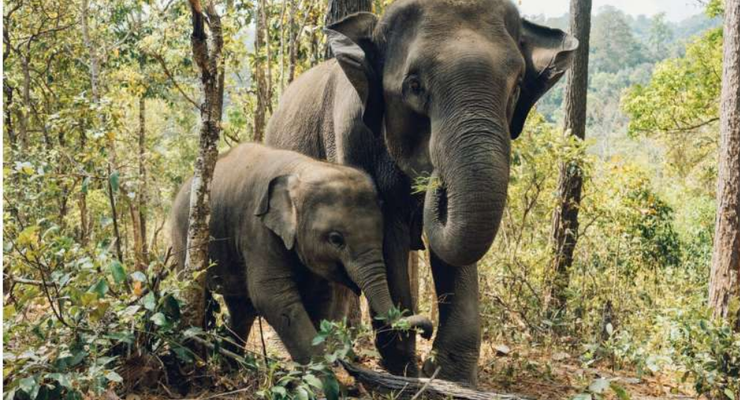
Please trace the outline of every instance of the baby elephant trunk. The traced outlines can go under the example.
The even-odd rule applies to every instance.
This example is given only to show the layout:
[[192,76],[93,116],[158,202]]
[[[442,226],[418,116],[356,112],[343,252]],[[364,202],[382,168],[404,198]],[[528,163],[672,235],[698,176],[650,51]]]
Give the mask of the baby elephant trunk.
[[[346,264],[348,275],[361,289],[367,298],[372,309],[377,316],[388,316],[394,305],[390,295],[387,279],[387,273],[381,250],[373,250],[364,253],[352,262]],[[418,328],[421,332],[422,337],[427,339],[431,338],[433,331],[433,323],[427,318],[420,315],[413,315],[402,319],[410,329]]]

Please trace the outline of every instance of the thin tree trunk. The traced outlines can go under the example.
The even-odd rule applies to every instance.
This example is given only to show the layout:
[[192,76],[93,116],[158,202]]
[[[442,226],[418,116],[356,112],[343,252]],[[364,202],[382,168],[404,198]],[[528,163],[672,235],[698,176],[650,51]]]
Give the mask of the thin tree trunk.
[[13,101],[13,94],[14,90],[12,86],[9,85],[7,79],[3,80],[4,100],[4,112],[5,130],[7,133],[10,143],[11,149],[17,149],[17,134],[14,129],[11,108]]
[[89,4],[88,0],[82,0],[81,24],[84,44],[89,54],[89,64],[91,79],[91,89],[93,101],[97,104],[100,97],[98,85],[99,65],[96,49],[92,43],[89,31],[88,19],[89,9]]
[[[187,303],[183,314],[183,323],[187,326],[205,327],[206,292],[205,287],[206,270],[209,262],[208,255],[210,210],[210,188],[218,153],[217,146],[221,130],[221,120],[223,104],[224,76],[225,63],[222,56],[223,42],[221,21],[212,0],[208,1],[204,10],[199,0],[190,0],[192,15],[193,32],[191,38],[193,54],[200,71],[204,102],[201,106],[201,121],[199,151],[195,164],[195,170],[191,186],[187,252],[183,274],[189,281],[184,291],[184,297]],[[205,30],[205,18],[203,11],[207,14],[211,39],[207,38]]]
[[[573,262],[574,251],[578,238],[578,217],[583,181],[581,163],[577,160],[564,162],[560,166],[559,189],[559,203],[554,211],[552,227],[552,241],[554,249],[554,259],[552,263],[551,280],[547,289],[546,299],[547,308],[553,310],[562,309],[565,305],[565,291],[568,285],[568,272]],[[570,0],[570,31],[578,39],[580,44],[574,56],[573,66],[568,73],[568,84],[565,96],[565,109],[564,134],[574,136],[580,140],[585,138],[586,119],[589,42],[591,19],[591,0]]]
[[[29,115],[28,111],[31,108],[30,91],[31,80],[30,75],[30,49],[28,49],[29,54],[22,58],[23,83],[22,84],[22,106],[18,113],[19,141],[22,149],[27,149],[29,140],[28,135],[28,125]],[[30,46],[30,40],[29,42],[29,48]]]
[[280,20],[280,26],[279,24],[280,34],[280,47],[279,51],[280,61],[279,65],[280,71],[280,93],[282,93],[284,87],[285,81],[285,29],[285,16],[287,9],[287,2],[291,0],[282,0]]
[[[78,206],[80,213],[79,242],[83,245],[86,245],[88,241],[89,229],[87,203],[87,184],[84,182],[88,179],[83,177],[82,187],[79,194],[78,201]],[[84,120],[80,122],[80,149],[85,149],[87,142]]]
[[[725,8],[723,72],[720,111],[720,140],[717,196],[717,210],[709,293],[709,301],[715,317],[722,318],[729,318],[731,299],[740,299],[740,0],[726,0]],[[740,330],[740,321],[736,321],[736,329]]]
[[255,57],[254,70],[253,74],[256,87],[257,103],[254,115],[254,124],[253,141],[258,143],[263,141],[264,135],[267,104],[267,86],[262,56],[265,45],[265,29],[266,19],[265,0],[259,0],[258,5],[255,32]]
[[137,254],[137,269],[142,270],[146,269],[149,262],[149,255],[147,241],[147,185],[146,162],[146,103],[145,98],[142,94],[139,99],[139,133],[138,137],[139,155],[139,188],[137,196],[138,203],[137,207],[138,211],[137,223],[138,231],[136,236],[140,237],[140,242]]
[[113,178],[114,174],[112,170],[112,165],[109,161],[107,170],[108,174],[107,186],[109,203],[111,208],[115,240],[116,255],[119,262],[123,263],[122,241],[119,228],[119,223],[115,197],[117,190],[113,185]]
[[[288,85],[293,81],[295,73],[296,55],[296,45],[299,43],[298,38],[302,29],[302,24],[297,30],[295,25],[296,9],[296,0],[290,0],[291,7],[289,13],[289,32],[288,55],[289,60],[288,63]],[[298,7],[299,11],[303,9],[303,2],[301,2]],[[306,17],[308,16],[309,10],[306,10]]]
[[265,74],[266,88],[264,105],[268,114],[272,114],[272,96],[273,92],[272,65],[272,55],[270,35],[270,27],[268,15],[269,9],[269,5],[268,0],[261,0],[263,7],[263,15],[262,13],[263,22],[262,26],[264,31],[264,44],[266,60],[265,66]]
[[[351,14],[363,11],[370,12],[372,9],[372,0],[329,0],[325,23],[326,26],[338,21]],[[329,59],[333,58],[333,55],[329,46],[325,45],[324,58]]]

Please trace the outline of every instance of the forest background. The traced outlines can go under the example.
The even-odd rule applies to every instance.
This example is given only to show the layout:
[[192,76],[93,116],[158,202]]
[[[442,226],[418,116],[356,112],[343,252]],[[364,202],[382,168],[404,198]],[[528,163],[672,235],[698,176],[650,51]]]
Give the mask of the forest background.
[[[509,201],[496,243],[479,266],[484,344],[480,370],[486,387],[500,391],[532,391],[534,396],[582,398],[697,395],[728,399],[740,398],[740,336],[731,329],[734,321],[714,321],[706,304],[715,217],[719,104],[722,70],[722,2],[705,3],[706,12],[680,22],[670,22],[663,15],[632,17],[608,6],[594,11],[591,33],[588,102],[587,141],[579,142],[562,133],[563,81],[541,100],[523,135],[513,145]],[[179,330],[182,283],[170,273],[166,222],[175,192],[192,171],[198,144],[200,87],[190,42],[191,16],[188,4],[181,1],[11,0],[4,3],[3,58],[3,251],[3,378],[6,399],[83,398],[130,393],[169,393],[174,364],[198,359],[181,343],[195,335],[218,341],[214,333]],[[327,3],[311,0],[221,2],[226,76],[220,150],[263,137],[265,123],[287,85],[299,74],[325,59],[323,28]],[[556,205],[559,164],[572,159],[584,165],[585,179],[578,247],[568,278],[565,307],[554,314],[543,307],[551,280],[551,218]],[[328,387],[307,370],[259,356],[262,350],[254,346],[254,355],[241,360],[249,371],[212,382],[217,387],[236,388],[251,384],[256,396],[271,398],[314,396]],[[421,312],[436,318],[431,273],[421,253],[418,296]],[[535,22],[568,30],[568,15],[558,18],[534,17]],[[216,356],[207,362],[208,376],[220,377],[227,368]],[[326,324],[321,333],[342,338],[349,331],[341,324]],[[371,345],[361,339],[357,353],[373,359]],[[391,1],[374,0],[372,9],[379,14]],[[340,339],[336,354],[347,355],[347,342]],[[730,305],[736,316],[740,300]],[[220,314],[216,327],[225,328]]]

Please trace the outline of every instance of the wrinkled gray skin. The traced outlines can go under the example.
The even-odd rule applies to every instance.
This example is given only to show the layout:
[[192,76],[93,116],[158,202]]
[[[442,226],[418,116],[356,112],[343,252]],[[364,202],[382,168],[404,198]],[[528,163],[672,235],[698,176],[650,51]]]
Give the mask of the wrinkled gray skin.
[[[239,339],[245,341],[256,315],[262,315],[276,331],[294,360],[303,364],[322,351],[321,346],[311,346],[321,319],[337,319],[346,314],[346,303],[341,287],[349,287],[357,293],[363,291],[375,313],[386,314],[393,305],[389,292],[382,250],[382,218],[374,185],[366,174],[352,168],[320,162],[294,152],[274,149],[255,144],[242,144],[222,156],[216,164],[212,185],[209,257],[217,264],[208,274],[209,288],[223,294],[229,311],[232,327]],[[189,211],[190,185],[188,180],[179,192],[173,209],[172,222],[172,243],[179,265],[184,265]],[[406,318],[412,328],[420,328],[424,337],[431,337],[433,323],[423,316],[412,316]]]
[[[385,255],[392,298],[410,310],[412,304],[407,269],[408,250],[422,248],[421,232],[426,233],[431,252],[431,267],[440,304],[440,321],[434,345],[436,363],[442,367],[439,378],[475,384],[480,343],[480,330],[476,263],[488,251],[497,232],[505,204],[509,174],[510,140],[519,136],[531,107],[566,72],[578,41],[563,32],[529,23],[520,17],[515,6],[507,0],[397,0],[380,19],[369,13],[357,13],[328,27],[326,32],[336,59],[322,63],[302,75],[286,91],[268,127],[266,143],[363,169],[371,175],[384,202]],[[397,340],[380,332],[375,338],[386,367],[393,373],[416,373],[414,337]],[[431,176],[441,185],[421,196],[412,196],[411,183],[421,176]],[[435,361],[427,360],[423,371],[428,374],[435,369]]]

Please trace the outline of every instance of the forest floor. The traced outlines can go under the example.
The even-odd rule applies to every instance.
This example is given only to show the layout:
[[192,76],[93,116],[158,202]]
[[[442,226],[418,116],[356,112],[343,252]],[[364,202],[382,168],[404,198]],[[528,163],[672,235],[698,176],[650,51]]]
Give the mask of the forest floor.
[[[691,399],[696,398],[688,384],[679,382],[679,376],[657,375],[638,377],[634,371],[626,370],[615,371],[597,366],[583,367],[576,355],[545,348],[514,346],[510,347],[503,343],[484,342],[481,351],[478,390],[504,394],[516,394],[537,399],[570,399],[581,393],[586,393],[589,386],[596,379],[603,378],[615,383],[626,390],[631,400],[674,399]],[[156,392],[145,391],[141,392],[133,391],[120,399],[127,400],[159,400],[177,398],[193,400],[228,399],[241,400],[261,398],[255,393],[261,384],[253,378],[246,378],[239,373],[232,376],[219,376],[213,386],[206,389],[195,389],[187,396],[180,397],[161,384]],[[371,341],[366,339],[356,343],[355,349],[361,363],[370,369],[381,370],[377,364],[378,356]],[[288,356],[275,332],[268,325],[263,324],[263,334],[267,352],[272,357],[288,360]],[[259,354],[263,352],[259,328],[255,322],[246,349]],[[431,351],[432,342],[419,339],[417,343],[418,352],[422,357]],[[336,370],[339,380],[346,386],[357,386],[340,366]],[[616,392],[606,390],[603,399],[617,399]],[[365,394],[363,398],[384,398]],[[367,393],[360,387],[359,393]]]

